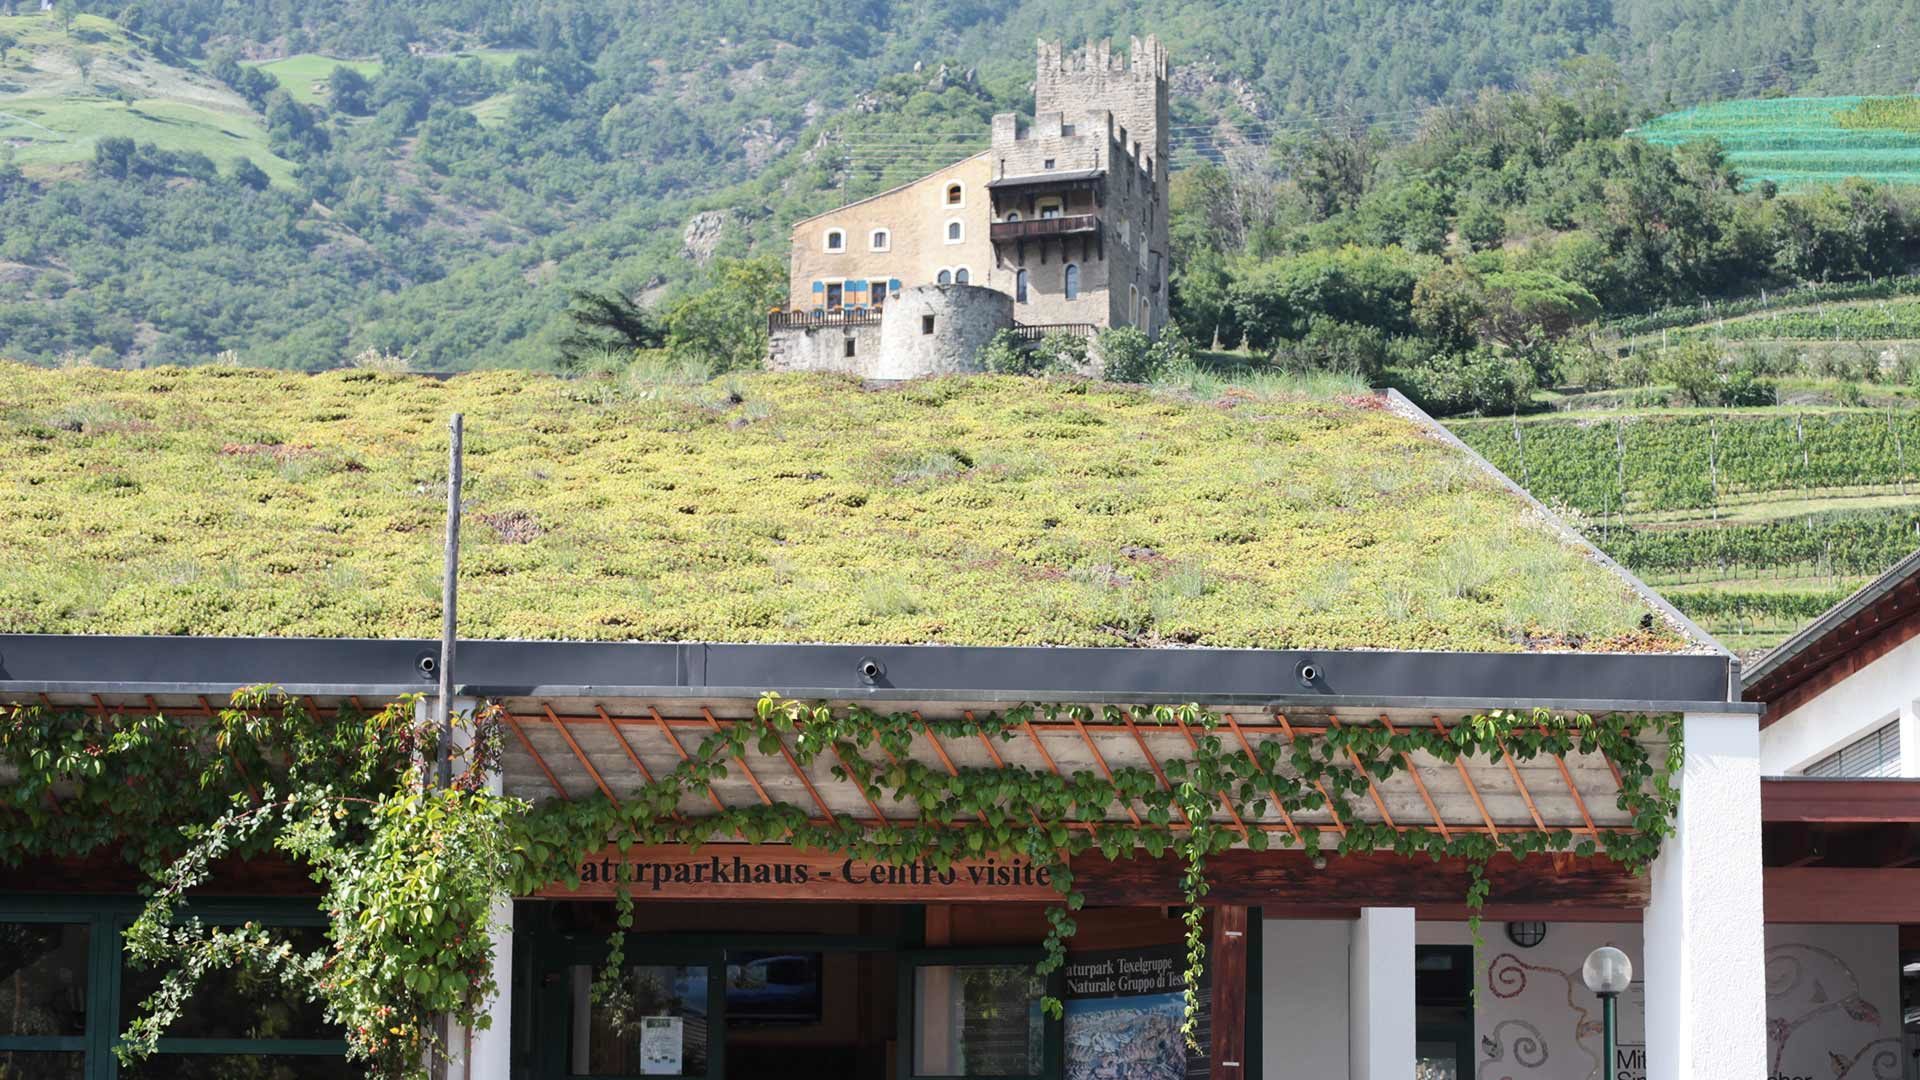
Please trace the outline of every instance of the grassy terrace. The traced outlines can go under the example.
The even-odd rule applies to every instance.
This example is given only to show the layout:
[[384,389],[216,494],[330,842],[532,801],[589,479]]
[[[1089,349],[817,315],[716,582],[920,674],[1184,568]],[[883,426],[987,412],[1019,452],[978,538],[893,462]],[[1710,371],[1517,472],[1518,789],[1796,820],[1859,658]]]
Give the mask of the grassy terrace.
[[447,414],[464,410],[470,435],[461,614],[464,634],[486,637],[1354,648],[1668,650],[1686,646],[1610,573],[1549,530],[1468,461],[1371,401],[1232,390],[1214,399],[1061,380],[956,377],[873,391],[834,376],[759,375],[715,382],[571,382],[522,373],[479,373],[444,381],[352,371],[307,376],[232,368],[51,371],[0,362],[0,502],[10,514],[0,545],[0,631],[357,636],[435,635]]

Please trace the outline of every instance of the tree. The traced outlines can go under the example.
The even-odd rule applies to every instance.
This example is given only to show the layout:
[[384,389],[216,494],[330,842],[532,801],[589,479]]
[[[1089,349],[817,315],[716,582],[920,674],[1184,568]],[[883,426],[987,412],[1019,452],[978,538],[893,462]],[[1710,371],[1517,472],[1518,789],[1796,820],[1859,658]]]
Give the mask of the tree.
[[95,58],[92,51],[84,47],[75,46],[70,52],[70,59],[82,80],[89,78],[91,69]]
[[234,161],[230,175],[235,182],[254,191],[263,191],[270,185],[271,180],[268,174],[247,157],[239,157]]
[[78,12],[76,0],[57,0],[53,9],[55,17],[60,23],[65,33],[71,37],[73,25],[77,17]]
[[96,142],[93,166],[96,175],[108,179],[126,179],[132,171],[132,164],[136,151],[135,141],[131,137],[117,136],[106,136]]
[[576,288],[571,294],[572,302],[567,312],[570,328],[559,341],[562,370],[577,371],[591,359],[606,352],[658,348],[666,343],[666,330],[654,316],[624,294],[617,291],[602,293]]
[[361,116],[370,113],[368,96],[371,89],[370,81],[359,71],[346,65],[336,65],[328,77],[328,99],[334,110],[350,115]]
[[0,30],[0,63],[6,63],[11,49],[18,44],[18,39],[9,33]]
[[787,297],[786,269],[782,262],[769,256],[751,259],[716,259],[709,272],[710,287],[675,306],[668,318],[668,347],[679,357],[697,360],[716,370],[739,370],[755,367],[764,360],[767,342],[767,312]]

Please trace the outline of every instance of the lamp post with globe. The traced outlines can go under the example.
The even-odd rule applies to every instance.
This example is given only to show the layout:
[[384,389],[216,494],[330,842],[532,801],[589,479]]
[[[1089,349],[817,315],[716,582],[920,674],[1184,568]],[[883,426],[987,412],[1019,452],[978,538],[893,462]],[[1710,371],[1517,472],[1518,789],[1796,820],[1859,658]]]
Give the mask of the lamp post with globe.
[[1582,977],[1587,988],[1598,996],[1602,1002],[1604,1068],[1603,1077],[1611,1077],[1615,1074],[1617,1049],[1616,998],[1630,986],[1632,975],[1632,963],[1624,952],[1611,946],[1601,946],[1588,955],[1582,967]]

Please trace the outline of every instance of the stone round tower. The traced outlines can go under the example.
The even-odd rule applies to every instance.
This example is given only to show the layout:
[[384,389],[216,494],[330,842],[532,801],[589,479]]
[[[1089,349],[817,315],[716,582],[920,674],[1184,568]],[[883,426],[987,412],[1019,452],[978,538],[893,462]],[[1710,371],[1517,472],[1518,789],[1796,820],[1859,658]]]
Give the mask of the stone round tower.
[[887,301],[881,321],[881,346],[879,360],[864,372],[869,378],[894,380],[981,370],[976,355],[998,331],[1014,326],[1012,296],[982,286],[933,284],[907,288]]

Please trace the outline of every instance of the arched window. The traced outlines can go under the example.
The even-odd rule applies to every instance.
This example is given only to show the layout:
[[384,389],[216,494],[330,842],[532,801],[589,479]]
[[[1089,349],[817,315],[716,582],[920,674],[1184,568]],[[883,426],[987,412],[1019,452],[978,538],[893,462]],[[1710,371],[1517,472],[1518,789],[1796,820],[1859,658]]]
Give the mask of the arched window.
[[1028,271],[1024,268],[1017,271],[1016,276],[1015,298],[1017,303],[1027,303],[1029,296],[1029,278]]
[[1138,286],[1130,286],[1130,303],[1129,314],[1135,326],[1140,326],[1140,300]]
[[1009,211],[1006,216],[1005,220],[1009,222],[1016,222],[1021,220],[1021,217],[1018,211]]
[[945,189],[945,204],[950,207],[959,207],[964,205],[964,186],[958,182],[952,182]]
[[1068,300],[1078,299],[1079,294],[1079,266],[1069,263],[1064,270],[1064,297]]
[[941,269],[936,276],[936,281],[938,284],[945,285],[952,283],[952,272],[946,269]]
[[949,219],[945,225],[945,242],[950,244],[963,242],[963,223],[958,219]]
[[883,252],[890,250],[890,232],[886,229],[881,228],[870,231],[870,251]]
[[965,285],[970,283],[970,275],[968,270],[963,267],[955,271],[953,279],[955,284]]
[[824,249],[829,252],[839,252],[844,251],[846,246],[844,229],[828,229],[824,236]]

